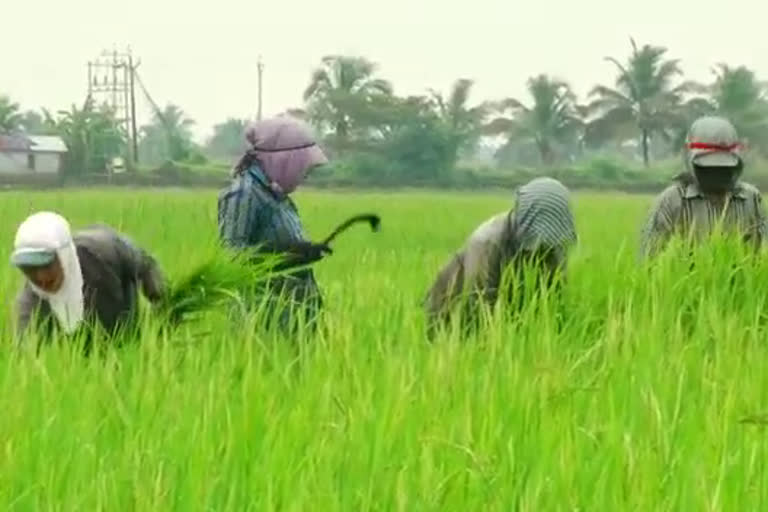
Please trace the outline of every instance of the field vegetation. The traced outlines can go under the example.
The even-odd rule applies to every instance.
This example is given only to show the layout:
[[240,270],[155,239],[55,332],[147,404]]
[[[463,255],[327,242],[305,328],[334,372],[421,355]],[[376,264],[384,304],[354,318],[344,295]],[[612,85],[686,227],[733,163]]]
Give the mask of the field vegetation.
[[[382,231],[376,235],[361,227],[338,238],[334,254],[316,266],[328,308],[321,334],[296,343],[258,331],[258,314],[234,323],[217,311],[162,337],[148,317],[139,343],[87,360],[65,347],[52,347],[37,357],[16,357],[11,350],[11,302],[22,277],[7,264],[0,272],[0,292],[7,302],[0,366],[0,505],[3,510],[647,510],[764,510],[768,501],[766,426],[768,422],[768,359],[764,310],[768,265],[722,240],[693,255],[694,267],[673,248],[652,267],[636,265],[637,240],[650,198],[617,194],[579,194],[574,197],[579,244],[573,251],[563,305],[564,321],[557,325],[548,297],[535,298],[516,320],[494,319],[480,335],[464,340],[452,332],[430,345],[425,341],[420,302],[436,271],[482,219],[513,206],[511,193],[402,192],[398,193],[302,192],[296,198],[309,235],[317,240],[349,214],[372,210],[382,215]],[[53,209],[67,216],[75,228],[97,221],[109,223],[152,251],[172,278],[179,278],[204,259],[215,242],[215,194],[210,191],[89,191],[4,193],[0,206],[6,229],[0,232],[0,258],[7,262],[15,228],[32,210]]]

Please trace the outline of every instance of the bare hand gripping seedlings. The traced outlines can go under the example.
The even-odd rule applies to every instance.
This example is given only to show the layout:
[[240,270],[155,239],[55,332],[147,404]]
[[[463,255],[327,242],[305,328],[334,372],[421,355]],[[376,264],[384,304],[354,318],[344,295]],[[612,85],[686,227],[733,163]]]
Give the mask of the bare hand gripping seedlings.
[[[273,267],[276,272],[310,264],[318,261],[328,254],[332,254],[333,250],[329,245],[338,235],[344,232],[352,225],[363,222],[367,222],[373,232],[379,232],[381,223],[380,216],[373,214],[360,214],[349,218],[334,229],[323,241],[316,243],[305,241],[298,241],[282,243],[265,243],[260,246],[260,251],[264,253],[277,254],[281,255],[280,261]],[[257,255],[254,260],[260,261]]]

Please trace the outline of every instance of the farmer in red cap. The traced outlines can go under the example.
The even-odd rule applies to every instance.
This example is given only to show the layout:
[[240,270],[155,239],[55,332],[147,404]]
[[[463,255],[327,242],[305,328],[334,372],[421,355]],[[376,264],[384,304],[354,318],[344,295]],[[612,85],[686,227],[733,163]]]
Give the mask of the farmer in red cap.
[[720,117],[708,116],[697,119],[692,125],[687,136],[685,156],[687,171],[676,177],[675,182],[659,195],[646,223],[641,242],[642,257],[651,257],[661,251],[674,233],[690,237],[696,242],[709,236],[717,224],[722,221],[723,231],[740,233],[745,241],[759,247],[765,240],[768,233],[760,192],[753,186],[739,180],[744,166],[742,147],[735,128],[728,120]]

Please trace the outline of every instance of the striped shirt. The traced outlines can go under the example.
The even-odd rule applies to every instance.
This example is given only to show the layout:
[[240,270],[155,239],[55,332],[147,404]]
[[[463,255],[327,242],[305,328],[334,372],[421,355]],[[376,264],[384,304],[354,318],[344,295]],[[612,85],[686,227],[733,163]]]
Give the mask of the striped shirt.
[[659,253],[673,235],[690,236],[693,242],[698,242],[708,237],[720,222],[725,233],[741,233],[744,240],[758,246],[765,242],[767,233],[766,218],[760,193],[754,186],[743,182],[737,182],[733,189],[721,202],[707,197],[702,194],[697,184],[693,183],[688,184],[678,183],[670,186],[660,194],[654,205],[642,232],[640,248],[642,257],[650,257]]
[[262,244],[282,244],[294,242],[305,241],[305,235],[295,206],[289,197],[272,189],[267,178],[257,166],[253,166],[235,179],[231,185],[220,193],[218,199],[218,223],[219,237],[225,245],[238,248],[250,247]]
[[[219,193],[218,204],[218,226],[220,239],[225,245],[235,248],[254,247],[263,244],[279,246],[306,240],[296,207],[288,196],[276,191],[271,187],[268,179],[258,167],[254,165],[235,179],[231,185]],[[279,310],[277,320],[281,328],[289,330],[298,326],[293,320],[294,309],[283,304],[277,297],[285,293],[296,303],[304,305],[310,322],[322,306],[322,298],[311,268],[303,268],[286,275],[272,277],[269,288],[272,292],[263,325],[268,326],[276,309]]]

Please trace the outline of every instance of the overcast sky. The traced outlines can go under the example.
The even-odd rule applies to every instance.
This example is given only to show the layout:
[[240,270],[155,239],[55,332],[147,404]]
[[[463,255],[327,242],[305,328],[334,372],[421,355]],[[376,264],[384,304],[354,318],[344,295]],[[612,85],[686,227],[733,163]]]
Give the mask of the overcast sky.
[[[475,96],[478,100],[514,96],[525,100],[524,81],[531,75],[544,72],[566,79],[582,95],[596,82],[612,83],[615,70],[602,59],[606,54],[624,58],[629,50],[629,39],[667,46],[691,79],[709,80],[711,66],[718,62],[748,65],[768,80],[768,3],[764,0],[731,0],[725,3],[687,0],[558,0],[521,1],[517,0],[393,0],[381,1],[355,0],[203,1],[183,0],[44,0],[33,2],[5,0],[0,11],[0,94],[6,93],[25,108],[62,108],[84,99],[87,85],[87,61],[115,45],[130,45],[142,62],[139,72],[156,103],[176,102],[197,122],[196,137],[202,141],[214,124],[229,116],[248,117],[256,115],[257,55],[264,55],[264,112],[266,116],[301,104],[301,94],[312,70],[324,54],[361,54],[380,64],[380,74],[394,83],[397,94],[421,93],[428,87],[446,90],[456,77],[476,79]],[[141,122],[147,119],[149,107],[139,94]]]

